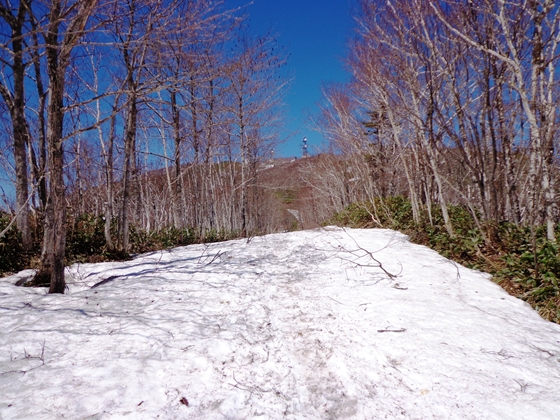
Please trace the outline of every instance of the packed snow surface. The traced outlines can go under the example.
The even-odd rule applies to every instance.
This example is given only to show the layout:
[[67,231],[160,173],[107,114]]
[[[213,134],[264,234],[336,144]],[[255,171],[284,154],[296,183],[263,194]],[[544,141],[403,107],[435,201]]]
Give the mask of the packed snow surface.
[[461,267],[427,248],[409,243],[404,235],[388,230],[326,229],[279,234],[221,243],[190,246],[141,255],[129,262],[73,265],[66,274],[70,289],[66,295],[47,295],[46,290],[16,287],[17,276],[0,279],[0,418],[7,419],[254,419],[528,419],[560,419],[560,326],[541,319],[528,305],[504,292],[484,274]]

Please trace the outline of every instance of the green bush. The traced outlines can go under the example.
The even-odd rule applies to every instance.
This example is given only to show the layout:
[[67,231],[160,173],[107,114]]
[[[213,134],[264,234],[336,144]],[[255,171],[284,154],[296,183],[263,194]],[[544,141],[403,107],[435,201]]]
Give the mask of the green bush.
[[[121,260],[130,259],[130,254],[117,249],[108,249],[104,233],[105,225],[105,220],[102,215],[82,214],[73,221],[69,220],[66,238],[66,264],[71,264],[77,262],[95,262]],[[166,227],[160,230],[148,232],[131,225],[129,239],[129,252],[134,253],[141,253],[196,243],[224,241],[238,237],[239,233],[213,230],[208,230],[201,235],[196,232],[194,228],[182,228]],[[32,267],[37,268],[39,263],[42,234],[41,224],[37,223],[34,234],[35,240],[34,249],[28,253],[23,252],[20,235],[15,225],[10,228],[4,237],[0,238],[0,276]],[[0,231],[5,229],[11,220],[11,216],[5,213],[0,212]],[[111,237],[116,245],[118,227],[117,218],[111,221]]]
[[[21,245],[21,236],[14,223],[0,240],[0,276],[1,276],[7,273],[16,272],[24,268],[27,261]],[[0,213],[0,232],[4,230],[8,225],[13,217],[5,213]]]
[[160,230],[147,232],[132,226],[130,229],[130,244],[131,252],[136,253],[140,253],[169,248],[177,246],[183,246],[199,242],[195,230],[192,228],[184,228],[180,229],[173,227],[166,227]]
[[349,226],[357,228],[363,228],[380,227],[396,229],[405,229],[413,224],[412,207],[409,201],[402,197],[389,197],[387,198],[376,198],[374,202],[358,203],[352,204],[342,211],[336,214],[324,224],[333,224]]
[[104,228],[105,222],[103,217],[90,214],[83,214],[78,217],[73,224],[68,227],[66,246],[66,255],[68,260],[73,262],[78,261],[83,262],[87,261],[90,256],[102,254],[105,250],[105,243]]
[[[96,216],[89,214],[79,216],[73,224],[68,228],[66,253],[68,264],[75,262],[95,262],[115,259],[120,260],[128,258],[128,254],[107,248],[104,233],[105,219],[101,216]],[[231,239],[237,236],[235,232],[230,232],[210,230],[205,232],[201,238],[193,228],[184,228],[166,227],[160,230],[145,231],[132,225],[129,230],[129,252],[134,253],[140,253],[203,242],[216,242]],[[116,220],[112,222],[111,231],[114,243],[116,242],[117,226]]]
[[196,239],[196,234],[194,228],[184,228],[180,229],[173,227],[169,227],[161,230],[156,235],[160,244],[162,248],[167,248],[175,246],[182,246],[191,244],[195,243]]
[[237,232],[228,232],[223,230],[217,231],[215,229],[211,229],[204,232],[203,236],[200,240],[200,242],[205,243],[221,242],[237,238],[240,236]]

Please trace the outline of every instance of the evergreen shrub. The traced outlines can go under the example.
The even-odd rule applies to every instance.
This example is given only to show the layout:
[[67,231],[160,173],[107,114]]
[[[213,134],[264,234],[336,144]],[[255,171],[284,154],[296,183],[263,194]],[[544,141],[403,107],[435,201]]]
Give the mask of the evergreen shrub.
[[[0,240],[0,276],[5,274],[19,271],[23,269],[28,259],[21,246],[21,236],[14,223]],[[9,224],[12,218],[9,214],[0,212],[0,232],[4,230]]]

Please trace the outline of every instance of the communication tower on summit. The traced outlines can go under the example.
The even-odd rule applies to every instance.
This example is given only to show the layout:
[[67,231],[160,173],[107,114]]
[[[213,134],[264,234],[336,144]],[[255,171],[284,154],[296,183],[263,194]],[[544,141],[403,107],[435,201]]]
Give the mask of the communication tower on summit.
[[307,138],[308,137],[304,137],[302,141],[302,157],[305,158],[309,157],[308,151]]

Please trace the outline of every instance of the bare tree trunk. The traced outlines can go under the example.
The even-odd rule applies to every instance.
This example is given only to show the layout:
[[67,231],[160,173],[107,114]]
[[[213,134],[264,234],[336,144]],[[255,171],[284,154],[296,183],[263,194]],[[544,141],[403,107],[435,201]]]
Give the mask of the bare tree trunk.
[[4,19],[12,29],[11,37],[13,60],[11,66],[13,77],[13,96],[6,85],[0,83],[0,93],[9,109],[12,124],[14,151],[14,159],[16,175],[16,224],[21,235],[23,248],[27,251],[31,250],[33,243],[30,225],[29,190],[26,146],[31,142],[25,114],[25,95],[24,91],[25,77],[25,66],[23,62],[23,47],[22,30],[27,14],[27,5],[25,1],[20,1],[16,16],[10,11],[0,4],[0,18]]
[[[65,68],[61,66],[58,51],[58,35],[59,23],[54,23],[46,37],[49,84],[49,97],[47,107],[47,142],[48,146],[50,175],[49,180],[49,195],[45,220],[44,259],[42,266],[42,271],[50,271],[51,279],[49,293],[64,293],[65,289],[64,270],[66,231],[66,215],[65,188],[63,176],[64,159],[63,140],[63,124],[64,114],[63,107]],[[58,22],[60,10],[56,10],[61,6],[54,2],[50,22]]]
[[[34,159],[33,171],[35,180],[38,184],[38,192],[41,209],[44,210],[47,203],[47,178],[46,174],[47,160],[47,151],[46,128],[45,112],[46,108],[47,96],[42,80],[41,67],[39,49],[39,38],[37,34],[37,28],[34,20],[32,18],[32,27],[33,31],[32,38],[34,47],[32,51],[34,72],[35,76],[35,81],[38,97],[38,107],[37,111],[38,119],[38,150],[39,158],[38,162]],[[29,148],[32,152],[33,148],[30,144]]]
[[49,79],[49,98],[47,108],[47,131],[46,136],[48,145],[50,174],[49,195],[45,218],[45,231],[43,247],[43,256],[41,268],[38,274],[39,278],[50,277],[50,286],[49,293],[64,293],[65,289],[64,273],[66,237],[66,207],[64,177],[63,121],[65,112],[64,108],[65,74],[69,63],[72,50],[80,39],[86,24],[98,0],[82,0],[79,5],[79,9],[68,25],[62,41],[59,40],[59,33],[62,17],[65,13],[59,0],[53,0],[49,12],[49,23],[46,29],[45,42],[47,61],[47,72]]
[[[427,112],[425,124],[426,125],[425,129],[426,133],[420,133],[420,137],[424,147],[431,172],[437,187],[437,195],[444,222],[445,228],[450,236],[454,236],[454,232],[451,223],[448,211],[447,204],[443,191],[443,183],[440,176],[438,165],[436,159],[436,144],[433,123],[433,107],[429,105]],[[415,107],[418,117],[420,113],[417,99],[415,97]],[[428,136],[429,140],[425,138]],[[434,99],[430,99],[431,102]]]
[[106,148],[104,145],[102,136],[101,126],[99,129],[99,135],[105,157],[105,173],[106,195],[105,214],[104,233],[106,245],[109,250],[114,250],[115,246],[112,240],[111,233],[111,225],[115,213],[114,208],[114,145],[115,135],[116,113],[116,102],[113,108],[113,117],[111,118],[110,125],[109,136]]
[[243,119],[244,115],[243,100],[241,96],[239,98],[239,136],[240,142],[241,164],[241,197],[240,201],[241,231],[241,236],[247,236],[247,209],[248,205],[247,188],[247,181],[246,177],[247,165],[246,161],[247,157],[246,148],[247,150],[245,127]]
[[499,74],[495,64],[494,66],[494,79],[497,80],[496,87],[497,91],[495,97],[494,105],[496,109],[498,119],[497,124],[498,135],[501,140],[505,175],[505,182],[506,198],[509,204],[510,216],[515,223],[520,223],[522,218],[518,191],[513,158],[512,141],[512,134],[508,128],[508,124],[506,120],[506,114],[504,104],[504,85],[503,76]]
[[132,96],[129,101],[125,133],[125,157],[123,171],[123,193],[121,213],[121,224],[122,228],[121,245],[123,251],[127,253],[129,246],[129,223],[130,225],[129,209],[131,193],[132,172],[134,167],[135,153],[136,128],[137,122],[137,106],[135,96]]
[[174,162],[174,174],[172,184],[173,184],[172,193],[172,200],[174,224],[176,228],[182,227],[183,219],[181,212],[182,179],[181,172],[181,140],[182,142],[180,126],[181,122],[179,109],[177,103],[177,92],[173,89],[170,93],[174,142],[174,154],[173,158]]

